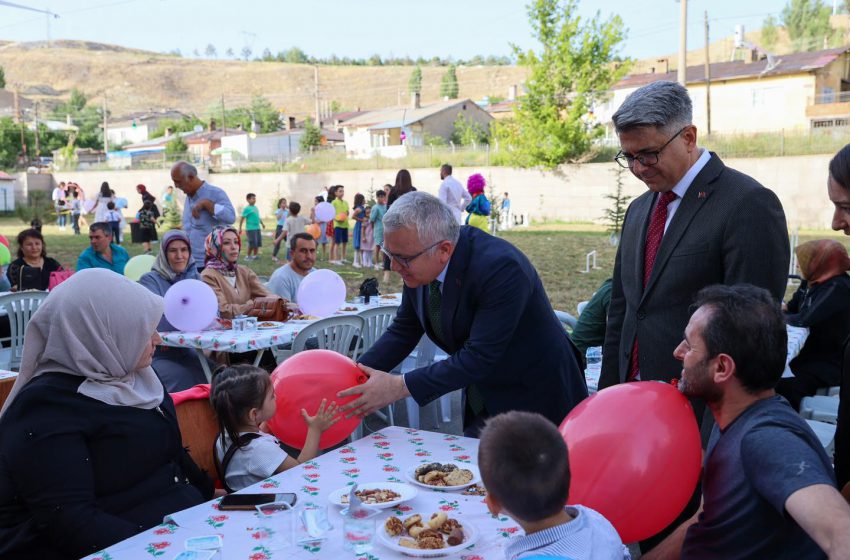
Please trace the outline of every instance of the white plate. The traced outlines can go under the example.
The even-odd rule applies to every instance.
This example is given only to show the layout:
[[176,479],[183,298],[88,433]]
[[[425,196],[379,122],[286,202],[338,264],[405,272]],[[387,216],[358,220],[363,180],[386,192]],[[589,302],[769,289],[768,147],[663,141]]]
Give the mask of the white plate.
[[398,544],[399,538],[412,538],[408,536],[391,537],[387,532],[382,522],[377,531],[377,539],[380,544],[393,551],[409,556],[422,558],[443,557],[459,553],[477,542],[479,535],[478,530],[471,524],[467,522],[461,522],[465,536],[464,542],[458,545],[439,549],[415,549],[404,547]]
[[[434,460],[427,463],[422,463],[411,468],[405,472],[406,476],[411,483],[418,486],[432,490],[442,490],[449,491],[460,490],[468,487],[481,481],[480,472],[476,466],[456,461],[444,460]],[[415,476],[416,469],[428,463],[455,464],[458,468],[470,470],[473,474],[473,478],[467,484],[452,486],[436,486],[423,483],[417,480]]]
[[[391,490],[401,495],[400,499],[381,503],[371,504],[364,504],[371,508],[380,509],[392,507],[414,498],[418,493],[417,489],[407,484],[391,482],[369,482],[365,483],[358,483],[358,490],[383,489]],[[351,486],[345,486],[334,491],[329,495],[328,499],[332,504],[344,507],[348,507],[348,496],[350,492]]]
[[279,328],[283,327],[286,323],[275,321],[262,321],[257,323],[257,329],[262,330],[266,330]]

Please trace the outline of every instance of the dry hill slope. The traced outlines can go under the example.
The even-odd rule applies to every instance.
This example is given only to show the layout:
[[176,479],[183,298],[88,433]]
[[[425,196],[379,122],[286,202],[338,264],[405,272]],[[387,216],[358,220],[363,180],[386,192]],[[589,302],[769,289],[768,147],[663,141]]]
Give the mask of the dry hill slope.
[[[118,116],[133,111],[155,108],[174,108],[202,115],[218,105],[222,94],[228,107],[247,105],[253,95],[264,95],[277,107],[290,114],[302,115],[314,112],[314,72],[312,66],[279,63],[189,59],[92,43],[57,41],[51,49],[32,44],[10,43],[0,45],[0,66],[4,67],[9,89],[18,83],[25,96],[53,104],[65,98],[74,86],[98,103],[106,93],[111,114]],[[409,101],[406,91],[412,67],[319,66],[320,96],[324,101],[337,101],[344,109],[375,108],[397,104],[401,95],[402,104]],[[462,67],[457,69],[460,96],[478,99],[486,95],[506,96],[509,86],[524,81],[526,70],[512,66]],[[438,99],[440,82],[446,68],[423,67],[422,102],[427,103]]]

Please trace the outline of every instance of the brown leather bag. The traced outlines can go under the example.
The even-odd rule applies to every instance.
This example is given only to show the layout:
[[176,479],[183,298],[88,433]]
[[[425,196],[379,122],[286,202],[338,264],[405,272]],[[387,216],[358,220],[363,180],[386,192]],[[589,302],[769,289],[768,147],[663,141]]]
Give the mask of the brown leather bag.
[[286,304],[286,300],[279,297],[261,297],[253,299],[253,308],[246,314],[250,316],[257,317],[258,321],[273,321],[284,322],[288,320],[290,316],[290,312]]

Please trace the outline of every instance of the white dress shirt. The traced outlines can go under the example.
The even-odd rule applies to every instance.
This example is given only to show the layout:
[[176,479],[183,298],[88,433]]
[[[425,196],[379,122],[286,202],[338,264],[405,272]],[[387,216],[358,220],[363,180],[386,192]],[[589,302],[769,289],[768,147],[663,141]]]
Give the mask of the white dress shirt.
[[441,183],[438,192],[438,198],[450,207],[459,224],[463,224],[461,213],[471,201],[471,197],[465,188],[453,176],[449,175]]

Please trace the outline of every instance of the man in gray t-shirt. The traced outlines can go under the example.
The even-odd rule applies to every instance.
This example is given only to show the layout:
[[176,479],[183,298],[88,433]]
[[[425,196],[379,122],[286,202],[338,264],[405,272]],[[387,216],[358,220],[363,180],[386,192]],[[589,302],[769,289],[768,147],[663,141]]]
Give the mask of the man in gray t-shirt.
[[699,512],[676,529],[668,538],[642,557],[646,560],[669,558],[696,559],[805,559],[832,558],[850,558],[850,506],[837,491],[830,461],[809,425],[773,390],[784,370],[787,335],[780,306],[765,289],[745,284],[708,286],[699,292],[694,313],[674,354],[683,364],[678,389],[688,397],[703,397],[716,422],[705,453],[702,490],[703,504]]
[[312,272],[315,264],[317,243],[311,235],[306,233],[297,233],[289,239],[290,247],[291,261],[275,270],[267,284],[268,289],[272,292],[293,303],[297,303],[297,292],[301,282],[306,275]]

